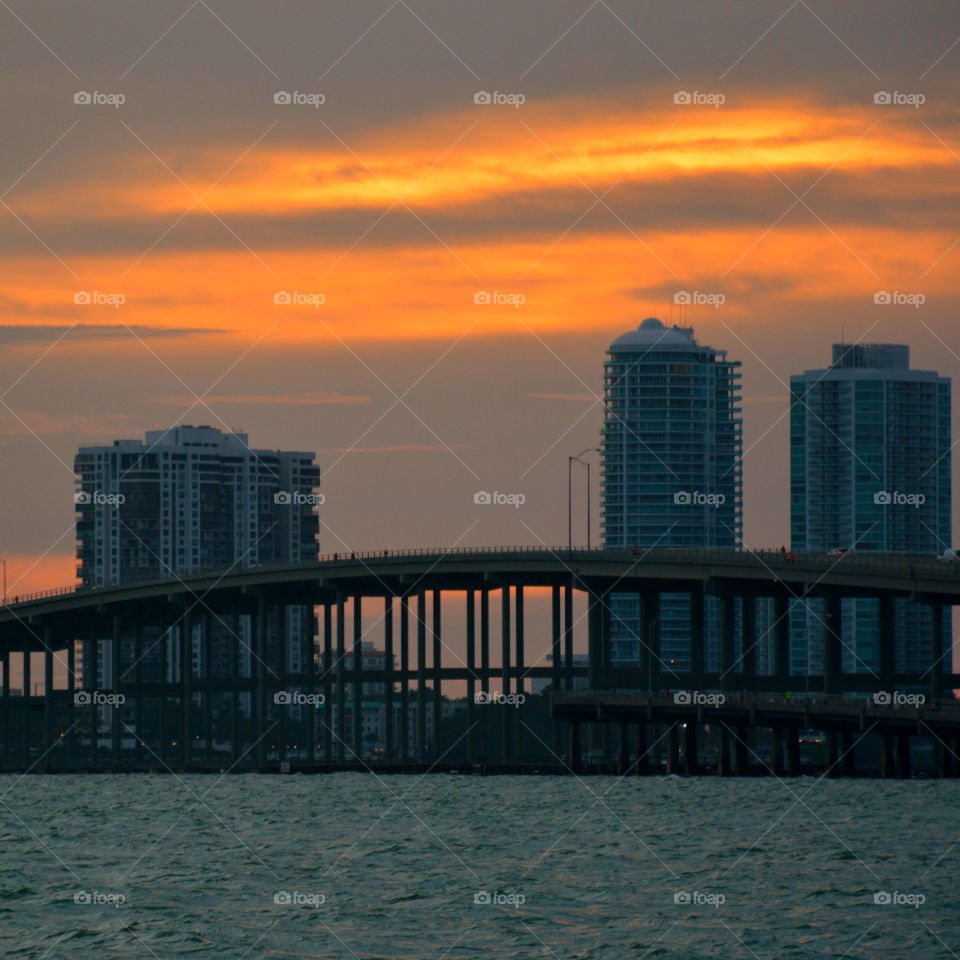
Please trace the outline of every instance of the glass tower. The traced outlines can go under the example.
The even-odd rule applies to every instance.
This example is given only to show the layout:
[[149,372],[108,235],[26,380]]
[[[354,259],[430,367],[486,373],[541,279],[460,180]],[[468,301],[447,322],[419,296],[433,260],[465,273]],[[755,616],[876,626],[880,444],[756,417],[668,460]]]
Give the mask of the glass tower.
[[[742,422],[740,412],[740,362],[726,360],[726,352],[696,343],[693,328],[667,327],[657,318],[646,318],[639,327],[612,342],[604,367],[605,414],[601,445],[601,517],[604,545],[609,548],[739,547],[742,539]],[[661,671],[688,670],[690,656],[689,599],[686,594],[663,594],[660,607]],[[612,596],[611,659],[613,667],[646,666],[640,646],[637,597],[617,594]],[[706,669],[718,669],[717,614],[713,598],[707,597]]]
[[[791,540],[794,550],[842,550],[939,554],[951,547],[951,381],[932,371],[911,370],[907,345],[879,344],[850,345],[834,344],[831,366],[791,376]],[[878,669],[878,604],[876,600],[843,600],[843,672],[869,672]],[[899,598],[895,602],[895,670],[925,672],[929,666],[929,608]],[[792,603],[791,671],[797,674],[822,674],[822,601]],[[949,609],[944,614],[945,647],[949,644],[952,630]]]

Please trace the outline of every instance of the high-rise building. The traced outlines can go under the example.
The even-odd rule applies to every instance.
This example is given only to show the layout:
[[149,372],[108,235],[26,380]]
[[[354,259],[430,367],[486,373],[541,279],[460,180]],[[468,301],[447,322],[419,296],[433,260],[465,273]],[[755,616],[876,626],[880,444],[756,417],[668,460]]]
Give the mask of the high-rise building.
[[[740,412],[740,362],[727,360],[725,351],[696,343],[693,328],[666,326],[656,318],[646,318],[637,329],[618,337],[610,346],[604,368],[605,413],[601,445],[601,520],[605,547],[632,548],[740,546],[742,535],[742,422]],[[689,597],[684,594],[663,594],[660,610],[661,670],[688,670],[690,654]],[[646,666],[638,637],[639,621],[636,597],[616,595],[612,598],[611,659],[613,666]],[[715,604],[707,597],[706,669],[718,669],[717,631],[709,626],[716,618]]]
[[[908,346],[891,344],[833,345],[832,365],[791,376],[791,543],[795,550],[868,551],[939,554],[951,547],[951,381],[932,371],[910,369]],[[866,672],[878,669],[879,610],[877,600],[843,600],[843,671]],[[929,667],[929,608],[900,599],[895,602],[895,670],[924,672]],[[795,673],[822,673],[822,601],[792,603],[791,670]],[[951,642],[950,615],[944,612],[945,647]]]
[[[239,569],[262,564],[307,561],[317,556],[319,470],[312,452],[250,449],[247,434],[224,432],[214,426],[185,426],[147,432],[144,440],[117,440],[111,445],[81,447],[75,458],[78,574],[83,587],[105,586],[155,578],[179,577],[205,570]],[[217,615],[212,618],[212,663],[202,664],[202,644],[192,643],[194,673],[215,676],[229,675],[232,645],[239,644],[240,670],[249,671],[251,625],[246,615],[230,620]],[[312,616],[301,608],[291,609],[284,624],[272,621],[268,627],[268,650],[276,652],[280,629],[286,630],[287,670],[299,672],[303,657],[311,655]],[[146,679],[173,679],[179,671],[178,627],[148,638],[142,670]],[[97,675],[81,666],[86,687],[103,685],[112,674],[110,643],[99,643]],[[201,606],[195,612],[195,630],[206,611]]]

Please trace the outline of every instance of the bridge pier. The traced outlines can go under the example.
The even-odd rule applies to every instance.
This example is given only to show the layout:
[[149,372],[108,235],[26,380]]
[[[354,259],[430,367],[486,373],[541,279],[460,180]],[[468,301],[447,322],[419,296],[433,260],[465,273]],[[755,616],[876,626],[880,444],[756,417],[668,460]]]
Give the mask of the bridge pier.
[[840,735],[840,747],[841,753],[840,764],[844,777],[850,777],[855,776],[856,772],[854,735],[849,731],[843,731]]
[[[192,756],[191,720],[192,692],[193,630],[193,620],[190,610],[186,610],[183,615],[180,630],[180,675],[181,689],[180,693],[181,715],[181,740],[180,761],[181,769],[185,772],[189,770]],[[115,646],[119,654],[119,641],[115,639]],[[115,637],[118,636],[118,630],[115,622]],[[117,723],[115,734],[120,730]],[[119,758],[115,756],[115,765]],[[118,720],[119,716],[114,708]]]
[[410,755],[410,595],[403,592],[400,596],[400,672],[402,676],[400,683],[400,760],[407,760]]
[[617,774],[622,777],[627,774],[629,769],[629,729],[626,721],[620,721],[618,725],[618,751]]
[[748,731],[749,728],[745,725],[738,725],[735,734],[735,746],[736,772],[737,776],[744,776],[748,774],[749,768],[749,754]]
[[824,599],[823,634],[823,682],[824,692],[828,694],[841,694],[840,684],[841,680],[842,606],[842,598],[837,592],[829,592]]
[[564,648],[564,657],[565,689],[573,691],[574,687],[574,656],[573,627],[574,623],[573,614],[573,583],[568,583],[563,586]]
[[475,728],[477,722],[476,717],[476,662],[476,599],[474,590],[470,589],[466,591],[466,641],[467,681],[466,707],[467,715],[467,729],[466,738],[467,760],[472,762],[476,754],[476,744],[477,740]]
[[635,769],[636,775],[644,775],[648,773],[650,768],[647,724],[645,721],[637,722],[637,748]]
[[742,615],[742,635],[740,672],[743,677],[752,677],[756,675],[756,657],[757,637],[756,614],[756,598],[751,595],[745,595],[741,597]]
[[[720,599],[720,686],[722,690],[729,691],[735,688],[735,616],[734,596],[725,593]],[[729,730],[725,734],[729,742]],[[723,775],[729,774],[729,769]]]
[[910,736],[906,734],[897,734],[897,743],[896,770],[898,779],[909,779],[911,775],[910,750]]
[[[518,695],[525,695],[526,686],[525,677],[525,660],[524,639],[525,621],[524,598],[524,588],[522,584],[518,583],[515,588],[515,655],[516,665],[514,689]],[[513,756],[520,760],[523,756],[524,748],[524,736],[521,714],[523,707],[518,699],[517,705],[509,711],[513,726]],[[607,655],[609,659],[609,642]]]
[[417,629],[417,704],[416,747],[417,759],[423,761],[426,757],[426,742],[427,738],[426,725],[426,629],[425,590],[419,590],[417,597],[417,608],[418,612]]
[[572,773],[579,775],[582,771],[581,742],[581,724],[577,721],[572,721],[568,724],[569,738],[569,766]]
[[944,606],[939,603],[931,603],[930,608],[930,684],[931,698],[935,701],[941,699],[943,686],[943,672],[944,648],[943,641],[944,631],[943,626],[944,614]]
[[[481,737],[481,759],[485,762],[489,759],[490,751],[490,731],[489,710],[486,708],[489,704],[490,653],[489,648],[490,631],[489,608],[489,589],[485,587],[481,589],[481,674],[480,679],[482,691],[485,695],[484,700],[485,706],[480,715]],[[578,750],[580,741],[578,730],[577,735]]]
[[786,594],[778,594],[774,599],[774,675],[785,684],[790,676],[790,600]]
[[231,684],[230,705],[230,721],[231,762],[234,767],[239,761],[242,755],[239,727],[240,699],[240,660],[239,655],[241,626],[239,616],[235,613],[231,613],[231,631],[233,639],[230,645],[230,680]]
[[75,698],[76,688],[76,641],[71,631],[68,636],[67,657],[67,712],[66,753],[69,767],[76,764],[77,751]]
[[89,758],[92,769],[96,769],[98,764],[99,711],[93,695],[98,683],[99,663],[99,644],[96,627],[90,629],[90,635],[85,641],[85,649],[83,661],[85,691],[88,696]]
[[888,733],[882,736],[883,744],[883,751],[881,761],[881,777],[884,779],[891,779],[895,777],[896,773],[896,763],[894,745],[894,737]]
[[824,738],[826,775],[829,778],[840,778],[842,771],[839,760],[838,743],[838,734],[834,731],[823,731]]
[[[505,697],[511,692],[510,681],[511,646],[511,619],[510,586],[505,584],[501,590],[501,612],[502,692]],[[509,708],[504,706],[498,711],[501,721],[501,728],[502,742],[501,755],[504,762],[511,756],[511,730],[512,722],[509,716]]]
[[730,775],[731,771],[730,767],[731,757],[731,742],[730,731],[726,724],[722,722],[718,724],[719,742],[717,760],[717,775],[721,777],[726,777]]
[[11,728],[10,707],[11,703],[10,690],[10,651],[5,648],[0,656],[2,659],[2,692],[0,696],[2,700],[2,769],[6,769],[9,761],[11,734]]
[[783,728],[780,724],[771,729],[772,738],[771,755],[771,771],[774,776],[779,777],[783,777],[785,773],[784,754],[784,743]]
[[[323,674],[321,679],[324,696],[323,727],[323,758],[326,763],[331,763],[333,759],[334,699],[334,666],[333,635],[333,605],[328,601],[323,604]],[[403,689],[406,690],[406,680],[403,679]]]
[[660,679],[661,647],[660,641],[661,633],[659,628],[660,608],[660,593],[648,591],[639,594],[639,632],[641,640],[640,658],[642,664],[645,660],[645,672],[648,692],[658,688]]
[[55,643],[55,638],[53,628],[46,625],[43,629],[44,655],[44,692],[43,715],[43,744],[42,755],[44,759],[44,768],[48,771],[52,770],[54,762],[53,707],[54,703],[53,684],[53,647]]
[[345,632],[345,598],[342,592],[338,592],[336,599],[336,626],[337,636],[336,661],[337,703],[335,732],[336,736],[336,759],[342,763],[345,757],[346,725],[346,680],[345,675],[346,667]]
[[431,758],[437,760],[442,754],[442,645],[441,636],[442,622],[441,591],[435,588],[432,592],[432,630],[433,652],[432,656],[433,684],[433,698],[432,702],[433,718],[432,726],[433,730],[431,749]]
[[879,628],[878,647],[878,671],[881,690],[891,691],[894,687],[895,663],[895,623],[896,623],[894,598],[888,594],[881,594],[878,598],[878,624]]
[[[394,692],[395,684],[393,623],[394,603],[393,596],[389,594],[384,597],[384,639],[385,665],[387,672],[387,680],[385,688],[385,756],[388,761],[394,761],[396,757],[395,728],[394,717]],[[472,696],[468,696],[468,713],[471,707]],[[473,682],[468,682],[469,687]],[[470,656],[468,651],[468,661]]]
[[352,697],[353,701],[353,707],[351,717],[352,724],[351,743],[354,759],[361,762],[363,758],[362,725],[363,721],[363,691],[362,672],[363,668],[362,645],[362,597],[357,593],[353,598],[352,605],[352,625],[353,645],[352,649],[353,671]]
[[684,726],[684,764],[686,775],[694,776],[699,774],[697,732],[697,725],[695,721],[689,720]]
[[705,598],[703,586],[701,585],[690,590],[690,684],[695,689],[700,689],[703,685],[703,678],[705,671]]
[[[561,623],[560,619],[561,599],[561,586],[553,585],[551,592],[551,649],[552,667],[551,690],[553,696],[561,690]],[[562,722],[554,718],[553,725],[553,753],[557,758],[561,755]]]
[[31,673],[31,652],[27,649],[22,652],[23,671],[22,692],[22,707],[21,712],[22,716],[21,769],[26,771],[30,766],[31,725],[32,678]]
[[678,775],[680,771],[679,752],[679,731],[677,723],[670,723],[668,727],[667,736],[667,755],[666,774],[671,774]]
[[787,727],[788,734],[787,743],[787,777],[798,777],[801,773],[801,768],[799,742],[799,728],[792,724]]

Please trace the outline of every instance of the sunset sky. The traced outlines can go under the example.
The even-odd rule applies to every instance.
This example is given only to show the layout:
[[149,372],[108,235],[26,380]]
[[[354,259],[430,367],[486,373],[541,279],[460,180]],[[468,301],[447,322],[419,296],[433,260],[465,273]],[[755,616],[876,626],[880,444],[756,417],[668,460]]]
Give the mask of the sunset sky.
[[[826,364],[834,340],[909,343],[914,366],[960,377],[960,203],[960,22],[950,1],[625,3],[621,0],[250,2],[77,3],[11,0],[0,4],[0,263],[0,436],[4,519],[0,544],[11,595],[73,581],[73,461],[76,448],[181,422],[244,428],[253,447],[315,449],[323,471],[322,549],[566,542],[567,456],[599,442],[602,361],[608,342],[652,314],[679,321],[679,291],[722,295],[724,303],[684,309],[697,337],[744,362],[745,543],[777,547],[788,538],[786,386],[790,374]],[[525,493],[521,510],[475,508],[477,489]],[[923,295],[920,306],[874,304],[879,290]],[[274,103],[279,91],[324,96],[322,105]],[[523,104],[473,102],[479,91],[523,97]],[[77,92],[124,97],[123,104],[73,102]],[[586,542],[582,476],[578,476],[578,541]],[[507,294],[511,304],[475,304],[479,292]],[[275,303],[280,293],[306,295],[313,303]],[[74,303],[78,292],[112,300],[103,304]]]

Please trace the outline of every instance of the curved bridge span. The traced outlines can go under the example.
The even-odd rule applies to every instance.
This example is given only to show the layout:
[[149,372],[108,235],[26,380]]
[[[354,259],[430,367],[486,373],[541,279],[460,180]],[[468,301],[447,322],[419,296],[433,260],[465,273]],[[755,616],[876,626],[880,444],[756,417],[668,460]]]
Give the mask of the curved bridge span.
[[[805,687],[825,694],[923,687],[932,701],[960,682],[944,656],[943,610],[960,602],[960,564],[924,556],[790,554],[780,551],[669,549],[634,551],[509,547],[388,551],[328,555],[306,564],[222,570],[99,588],[68,588],[13,599],[0,609],[0,727],[3,763],[26,768],[33,763],[123,767],[155,756],[161,765],[244,763],[260,769],[284,757],[288,730],[295,730],[310,762],[363,760],[368,698],[381,713],[381,760],[427,760],[440,755],[444,718],[452,711],[442,688],[464,690],[469,749],[486,757],[492,750],[483,694],[524,695],[534,680],[548,680],[554,691],[688,688],[770,693]],[[871,597],[879,603],[878,671],[843,674],[842,599]],[[893,599],[904,598],[930,606],[929,667],[916,675],[894,671]],[[822,600],[824,674],[813,677],[790,677],[790,601]],[[662,661],[657,613],[663,593],[690,595],[690,665],[682,671]],[[641,664],[624,669],[611,663],[611,602],[613,595],[637,598]],[[449,649],[441,622],[441,599],[446,592],[464,595],[464,619],[452,633],[466,639],[466,657]],[[549,626],[527,638],[523,592],[536,588],[550,592]],[[772,655],[762,672],[757,668],[757,602],[770,598]],[[523,755],[518,717],[504,715],[497,731],[503,761]],[[363,652],[362,616],[375,611],[380,657]],[[705,597],[719,598],[717,637],[706,637]],[[22,664],[22,696],[11,690],[11,660]],[[708,671],[704,653],[709,638],[720,651],[719,662]],[[491,658],[491,599],[498,603],[497,641]],[[31,674],[31,652],[43,653],[42,676]],[[586,600],[586,614],[574,618],[574,595]]]

